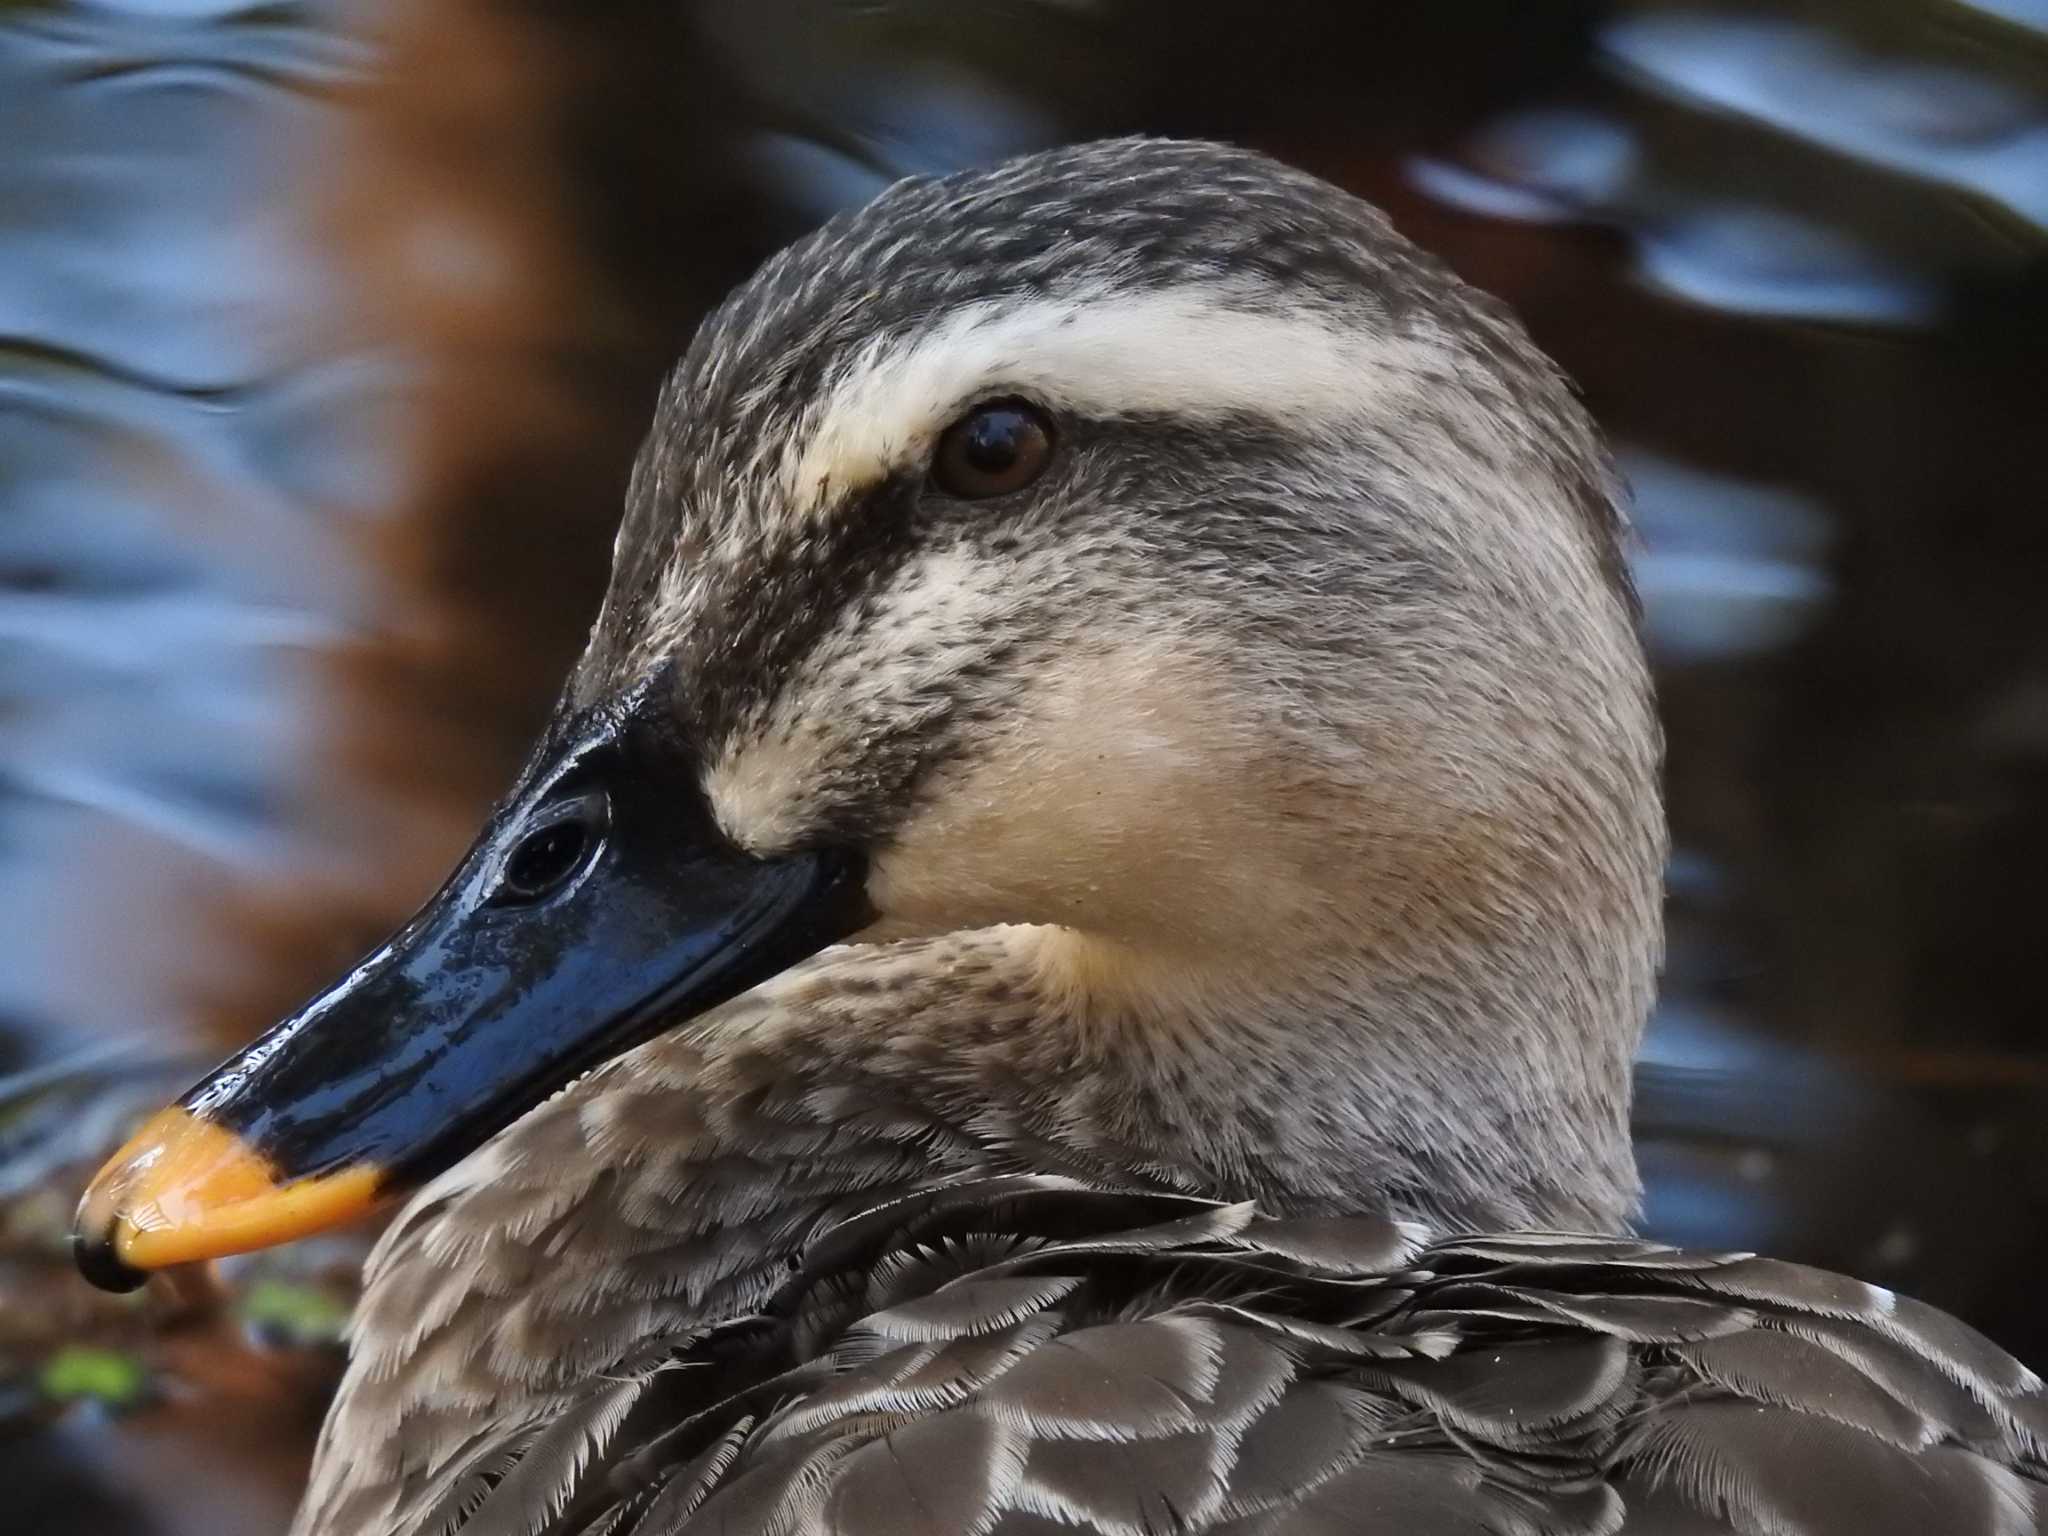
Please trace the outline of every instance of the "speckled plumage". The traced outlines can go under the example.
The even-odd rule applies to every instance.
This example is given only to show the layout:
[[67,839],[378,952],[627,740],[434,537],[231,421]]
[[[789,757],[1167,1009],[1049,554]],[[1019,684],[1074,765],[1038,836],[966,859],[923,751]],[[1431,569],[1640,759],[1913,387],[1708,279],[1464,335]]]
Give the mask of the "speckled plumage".
[[1245,1206],[1103,1190],[1043,1175],[942,1182],[823,1225],[794,1271],[762,1275],[753,1304],[718,1323],[650,1333],[601,1376],[587,1375],[518,1431],[467,1436],[415,1496],[412,1531],[820,1532],[885,1536],[1358,1532],[1677,1536],[1788,1531],[1886,1536],[2038,1530],[2048,1400],[2011,1360],[1943,1315],[1854,1282],[1757,1258],[1681,1252],[1643,1241],[1522,1235],[1435,1241],[1378,1217],[1271,1220]]
[[[1658,735],[1621,566],[1611,474],[1587,416],[1518,327],[1339,191],[1241,150],[1124,140],[900,187],[779,256],[708,322],[669,386],[634,483],[608,600],[566,707],[652,687],[692,740],[701,793],[732,842],[761,854],[844,841],[869,851],[875,928],[567,1086],[417,1197],[372,1257],[348,1375],[325,1432],[298,1536],[1164,1532],[1692,1536],[2039,1532],[2048,1405],[2035,1378],[1952,1320],[1839,1277],[1632,1241],[1472,1231],[1625,1225],[1637,1189],[1626,1137],[1628,1069],[1659,951]],[[1019,496],[960,503],[924,477],[933,434],[977,399],[1020,394],[1059,429],[1055,470]]]

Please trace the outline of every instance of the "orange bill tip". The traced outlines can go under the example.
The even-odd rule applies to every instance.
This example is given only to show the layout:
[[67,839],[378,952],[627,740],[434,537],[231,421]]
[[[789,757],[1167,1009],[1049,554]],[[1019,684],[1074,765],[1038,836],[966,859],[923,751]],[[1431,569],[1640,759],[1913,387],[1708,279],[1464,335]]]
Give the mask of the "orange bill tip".
[[369,1212],[376,1205],[381,1174],[375,1167],[359,1165],[328,1174],[288,1180],[240,1137],[181,1108],[171,1106],[154,1116],[98,1172],[80,1203],[76,1228],[85,1240],[109,1244],[120,1263],[134,1270],[153,1270],[276,1245],[350,1221]]

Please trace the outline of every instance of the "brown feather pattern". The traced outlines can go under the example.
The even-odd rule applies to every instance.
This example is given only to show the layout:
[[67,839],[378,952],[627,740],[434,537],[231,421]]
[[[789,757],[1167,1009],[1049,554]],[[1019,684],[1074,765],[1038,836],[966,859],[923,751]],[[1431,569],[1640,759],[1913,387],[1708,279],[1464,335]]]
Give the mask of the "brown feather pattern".
[[2016,1536],[2048,1529],[2039,1381],[1956,1321],[1841,1277],[1741,1256],[1686,1253],[1644,1241],[1524,1235],[1421,1242],[1399,1223],[1368,1218],[1266,1220],[1244,1206],[1012,1178],[968,1180],[886,1201],[818,1234],[783,1285],[746,1319],[656,1347],[624,1369],[597,1373],[550,1422],[468,1445],[446,1468],[421,1530],[597,1536],[956,1536],[1393,1533],[1403,1536],[1705,1536]]

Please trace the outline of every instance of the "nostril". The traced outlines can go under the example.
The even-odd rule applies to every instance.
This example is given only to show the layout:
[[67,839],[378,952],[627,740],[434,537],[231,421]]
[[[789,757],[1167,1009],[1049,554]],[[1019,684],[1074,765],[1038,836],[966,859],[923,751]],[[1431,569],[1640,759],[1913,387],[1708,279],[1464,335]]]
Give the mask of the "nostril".
[[584,797],[561,814],[524,833],[505,857],[493,901],[501,904],[535,902],[558,890],[586,866],[603,829],[603,802],[593,797]]
[[554,889],[577,868],[588,845],[589,831],[578,823],[569,822],[542,829],[523,839],[506,862],[502,887],[514,899],[534,899]]

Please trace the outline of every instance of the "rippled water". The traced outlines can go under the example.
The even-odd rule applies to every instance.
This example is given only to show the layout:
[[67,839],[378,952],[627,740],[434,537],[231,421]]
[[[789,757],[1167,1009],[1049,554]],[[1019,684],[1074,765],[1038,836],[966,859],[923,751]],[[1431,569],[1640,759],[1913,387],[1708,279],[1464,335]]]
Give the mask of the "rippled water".
[[[0,5],[0,886],[0,1069],[22,1072],[0,1117],[0,1193],[16,1199],[106,1140],[128,1106],[329,975],[429,889],[533,724],[591,608],[626,465],[658,374],[706,303],[781,239],[899,174],[1132,127],[1247,138],[1353,186],[1524,314],[1610,427],[1640,498],[1641,577],[1672,735],[1674,945],[1669,989],[1644,1064],[1641,1124],[1653,1227],[1692,1240],[1757,1246],[1854,1269],[1946,1301],[2038,1361],[2048,1358],[2031,1277],[2048,1258],[2048,1081],[2036,874],[2048,852],[2048,635],[2038,619],[2048,485],[2039,376],[2048,322],[2048,12],[2031,0],[1767,6],[1450,4],[1426,8],[1188,3],[1170,28],[1137,3],[564,5],[120,3]],[[63,1433],[35,1454],[53,1492],[32,1530],[98,1529],[95,1498],[170,1530],[274,1529],[311,1409],[217,1478],[218,1509],[161,1500],[141,1470],[200,1453],[173,1411]],[[41,1216],[4,1229],[0,1307],[0,1415],[34,1398],[63,1289]],[[279,1356],[253,1355],[205,1387],[211,1401],[264,1403]]]

